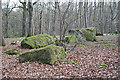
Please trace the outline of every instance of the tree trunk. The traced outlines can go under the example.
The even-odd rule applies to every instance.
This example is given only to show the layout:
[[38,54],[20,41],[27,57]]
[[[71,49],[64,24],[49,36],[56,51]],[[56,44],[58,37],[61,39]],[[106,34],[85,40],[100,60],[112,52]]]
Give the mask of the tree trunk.
[[31,0],[29,0],[28,5],[28,14],[29,12],[28,21],[28,36],[27,34],[28,37],[33,35],[32,32],[32,26],[33,28],[32,24],[33,12],[33,5]]
[[78,11],[77,4],[77,0],[76,0],[75,7],[75,17],[77,18],[75,22],[75,27],[78,28]]
[[97,17],[96,12],[96,2],[94,2],[94,7],[93,20],[93,25],[95,26],[93,26],[95,29],[95,33],[96,35],[96,30],[97,32],[96,27],[96,15]]
[[42,10],[40,13],[40,19],[39,30],[39,34],[43,33],[42,32]]
[[118,3],[118,17],[117,20],[118,18],[117,24],[117,29],[119,34],[120,32],[120,0]]
[[56,17],[57,19],[56,15],[58,2],[56,0],[55,5],[54,15],[53,26],[53,32],[54,38],[55,36],[56,38],[55,33],[56,21]]
[[47,33],[50,34],[50,4],[48,3],[47,16],[47,26],[48,30]]
[[87,10],[87,2],[84,2],[84,25],[86,29],[87,27],[87,14],[86,16]]
[[89,22],[88,20],[89,24],[89,27],[93,26],[92,23],[93,23],[92,18],[92,10],[93,12],[92,7],[93,9],[92,5],[93,5],[91,1],[90,3],[89,7],[90,5],[89,14]]
[[4,38],[2,32],[2,4],[1,0],[0,1],[0,46],[5,46],[5,43]]
[[79,2],[79,16],[80,14],[79,18],[80,16],[79,25],[81,29],[82,27],[82,9],[81,11],[83,3],[84,2]]
[[22,32],[22,36],[26,36],[27,34],[26,21],[27,15],[26,2],[27,1],[24,1],[23,6],[23,19],[22,26],[23,24]]
[[0,47],[2,44],[2,11],[1,0],[0,1]]
[[8,13],[6,13],[6,25],[5,30],[6,36],[4,37],[8,38]]
[[100,27],[101,35],[105,34],[104,33],[103,20],[103,14],[104,2],[100,2],[100,21],[99,25]]

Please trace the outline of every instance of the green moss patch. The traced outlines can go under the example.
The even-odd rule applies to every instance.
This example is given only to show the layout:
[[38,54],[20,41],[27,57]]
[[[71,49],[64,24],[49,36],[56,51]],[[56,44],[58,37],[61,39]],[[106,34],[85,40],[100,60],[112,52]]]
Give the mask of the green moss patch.
[[85,41],[83,40],[92,41],[98,41],[95,34],[95,30],[94,27],[90,27],[88,28],[75,29],[72,29],[68,31],[70,35],[73,35],[77,37],[78,41]]
[[28,62],[35,61],[41,61],[43,63],[47,64],[51,64],[51,65],[55,63],[55,62],[64,58],[65,56],[66,58],[66,54],[64,48],[59,46],[52,45],[48,45],[48,46],[42,48],[36,49],[34,49],[30,51],[26,52],[19,56],[19,62],[26,62],[30,61]]
[[100,64],[97,66],[102,66],[107,67],[109,65],[105,64]]
[[54,41],[53,37],[49,36],[51,35],[45,34],[39,34],[41,35],[37,35],[29,37],[28,37],[21,42],[21,46],[24,48],[28,48],[31,49],[36,48],[40,48],[51,44],[55,42]]
[[88,29],[90,28],[82,28],[81,31],[81,33],[85,36],[87,41],[98,41],[95,35],[94,30],[93,28]]
[[68,36],[65,38],[65,42],[68,43],[78,43],[78,41],[77,37],[72,35],[73,36]]
[[70,62],[73,64],[75,64],[75,62]]
[[84,45],[80,45],[80,47],[84,47]]
[[55,41],[55,45],[58,46],[64,46],[65,44],[63,42],[56,39]]
[[5,53],[9,55],[16,55],[20,53],[21,51],[22,50],[15,49],[12,49],[8,50],[2,52]]

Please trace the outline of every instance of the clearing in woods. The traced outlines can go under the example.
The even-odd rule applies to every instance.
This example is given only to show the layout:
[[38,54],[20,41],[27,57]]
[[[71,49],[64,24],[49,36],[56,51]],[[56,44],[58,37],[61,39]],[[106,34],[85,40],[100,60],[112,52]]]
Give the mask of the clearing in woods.
[[72,77],[81,78],[92,78],[101,78],[99,77],[106,78],[114,78],[118,77],[118,66],[117,68],[118,60],[118,55],[117,36],[98,36],[98,42],[91,42],[89,41],[81,42],[78,44],[76,46],[73,50],[71,50],[74,46],[76,44],[67,44],[67,57],[51,66],[52,65],[43,64],[40,62],[33,62],[19,63],[17,60],[17,56],[23,53],[24,52],[30,50],[21,48],[20,43],[13,45],[9,44],[14,41],[19,41],[23,39],[24,38],[11,38],[5,39],[5,40],[7,44],[5,47],[0,47],[3,48],[3,52],[5,50],[17,48],[16,49],[22,50],[22,52],[20,54],[16,55],[8,55],[4,53],[1,53],[3,58],[2,59],[2,71],[3,75],[2,76],[6,78],[45,78],[74,78]]

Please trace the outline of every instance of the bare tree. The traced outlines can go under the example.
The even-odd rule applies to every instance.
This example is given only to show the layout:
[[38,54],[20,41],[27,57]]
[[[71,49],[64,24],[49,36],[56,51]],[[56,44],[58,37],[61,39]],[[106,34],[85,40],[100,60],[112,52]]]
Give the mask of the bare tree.
[[58,5],[59,18],[60,20],[59,19],[60,23],[60,40],[61,42],[63,38],[62,37],[63,25],[64,27],[65,22],[65,18],[70,6],[71,2],[69,1],[66,9],[64,13],[62,15],[61,10],[59,4]]
[[20,0],[18,1],[22,4],[22,8],[21,6],[19,7],[23,9],[23,14],[22,27],[23,25],[22,30],[22,36],[26,36],[27,34],[27,26],[26,28],[27,24],[27,20],[26,22],[27,16],[27,4],[26,0],[23,1],[25,2],[23,2]]
[[5,33],[6,33],[5,37],[8,38],[9,36],[8,37],[8,32],[9,20],[8,22],[9,15],[12,11],[15,7],[16,9],[16,5],[18,5],[14,3],[14,6],[10,7],[10,0],[7,0],[7,3],[3,3],[5,4],[5,14],[4,12],[6,19],[6,21],[5,26],[6,24]]
[[79,16],[80,14],[79,18],[80,16],[79,23],[80,28],[82,28],[82,15],[81,17],[82,13],[82,10],[83,2],[79,2]]
[[0,1],[0,46],[5,46],[5,43],[4,38],[2,32],[2,4],[1,0]]
[[92,2],[88,2],[90,3],[89,6],[89,13],[87,14],[89,14],[88,18],[89,22],[88,20],[89,26],[89,27],[93,26],[92,23],[93,23],[92,18],[93,7],[92,4],[93,6]]
[[43,11],[41,9],[40,15],[40,19],[39,30],[39,34],[43,33],[42,32],[42,15]]
[[34,27],[32,26],[33,22],[32,19],[33,21],[33,5],[35,5],[38,1],[38,0],[33,3],[32,4],[32,0],[28,0],[28,35],[27,36],[35,35],[34,34]]
[[[111,12],[111,18],[110,18],[110,31],[112,33],[115,32],[115,25],[113,29],[113,21],[116,19],[117,15],[115,14],[115,7],[114,6],[116,6],[116,2],[110,2],[110,6],[109,7],[110,7],[110,12]],[[113,6],[113,7],[112,6]]]
[[120,32],[120,0],[118,3],[118,14],[117,12],[118,16],[117,21],[118,19],[117,24],[117,29],[119,34]]
[[77,1],[78,0],[76,0],[75,7],[75,18],[77,18],[75,22],[75,26],[77,29],[78,25],[78,9],[77,5],[78,7]]
[[84,25],[86,29],[87,27],[87,12],[88,2],[84,2]]
[[104,2],[100,2],[100,23],[99,23],[101,31],[101,35],[105,34],[104,33],[104,29],[103,22],[103,16],[104,6]]
[[57,13],[58,1],[55,1],[55,8],[54,13],[53,26],[53,33],[54,37],[56,37],[55,32],[56,22],[57,18],[57,14],[55,13]]

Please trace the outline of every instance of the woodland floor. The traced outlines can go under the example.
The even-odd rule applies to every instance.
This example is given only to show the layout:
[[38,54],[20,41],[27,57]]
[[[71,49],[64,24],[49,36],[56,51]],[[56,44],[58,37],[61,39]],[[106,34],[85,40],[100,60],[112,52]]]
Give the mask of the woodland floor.
[[[17,55],[10,55],[4,54],[6,53],[0,53],[0,55],[2,54],[2,70],[3,78],[114,78],[118,77],[118,51],[117,40],[117,36],[99,36],[97,37],[99,41],[97,42],[92,42],[88,41],[82,42],[76,45],[75,49],[72,51],[69,50],[76,44],[68,44],[67,51],[67,57],[51,66],[52,65],[43,64],[40,62],[33,62],[19,63],[16,58],[21,54],[23,53],[21,53]],[[29,50],[30,49],[22,49],[20,46],[20,44],[16,45],[10,45],[11,42],[15,40],[20,40],[24,38],[13,38],[11,39],[5,39],[7,43],[7,44],[4,48],[3,46],[3,50],[6,50],[16,48],[22,50],[22,52]],[[108,66],[100,66],[100,64],[105,64]]]

